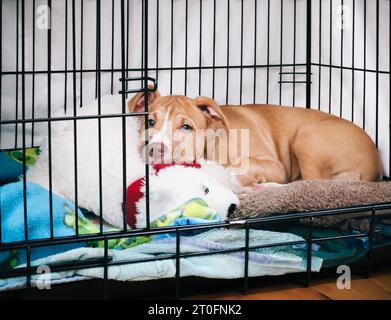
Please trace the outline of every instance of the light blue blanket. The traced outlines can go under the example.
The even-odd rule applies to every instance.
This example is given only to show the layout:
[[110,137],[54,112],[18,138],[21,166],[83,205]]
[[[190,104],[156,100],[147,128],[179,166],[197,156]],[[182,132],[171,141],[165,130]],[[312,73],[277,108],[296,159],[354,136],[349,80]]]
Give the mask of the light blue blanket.
[[[306,270],[305,252],[293,249],[291,244],[286,246],[266,248],[251,251],[249,255],[249,276],[278,275]],[[195,257],[181,258],[180,263],[180,272],[182,277],[189,276],[196,276],[210,278],[230,279],[241,278],[244,273],[244,252],[239,252],[227,254],[219,254]],[[190,237],[181,238],[181,253],[202,252],[223,249],[244,247],[245,235],[244,230],[215,229]],[[175,258],[161,261],[135,263],[109,267],[108,274],[109,279],[125,281],[137,281],[166,278],[171,278],[175,276]],[[176,253],[176,238],[164,238],[123,250],[108,250],[113,262],[146,259],[153,257],[162,257],[170,253]],[[35,261],[32,265],[49,265],[53,263],[79,261],[97,258],[102,258],[104,253],[102,248],[79,248]],[[288,241],[302,241],[301,237],[292,234],[258,230],[250,230],[250,246],[262,245]],[[91,268],[50,274],[52,283],[70,282],[82,279],[103,278],[103,268]],[[0,280],[0,291],[25,285],[26,278],[19,278]],[[314,256],[312,260],[312,271],[318,272],[322,264],[322,259]],[[38,275],[32,277],[32,285],[43,276]]]
[[[25,241],[25,220],[24,193],[23,182],[20,181],[0,186],[0,214],[1,236],[1,242],[5,244],[12,242]],[[50,192],[37,184],[26,182],[26,188],[27,238],[31,240],[50,238]],[[75,235],[75,231],[64,224],[64,217],[67,211],[67,207],[72,208],[76,207],[72,202],[52,193],[53,237],[62,237]],[[84,243],[71,244],[38,248],[31,251],[31,259],[33,260],[76,248],[85,246],[85,242]],[[10,252],[0,251],[0,265],[10,258],[16,252]],[[27,259],[23,250],[18,250],[16,259],[20,264]],[[78,213],[81,218],[83,215],[79,209]]]

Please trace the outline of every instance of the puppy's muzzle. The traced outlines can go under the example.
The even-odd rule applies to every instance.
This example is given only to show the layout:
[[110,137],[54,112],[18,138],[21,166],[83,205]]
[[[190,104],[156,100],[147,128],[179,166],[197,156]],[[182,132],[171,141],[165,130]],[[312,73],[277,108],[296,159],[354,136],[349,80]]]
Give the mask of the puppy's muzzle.
[[149,145],[149,157],[150,163],[154,163],[155,164],[160,163],[164,163],[164,158],[166,154],[167,156],[168,151],[168,147],[165,144],[161,143],[153,143]]

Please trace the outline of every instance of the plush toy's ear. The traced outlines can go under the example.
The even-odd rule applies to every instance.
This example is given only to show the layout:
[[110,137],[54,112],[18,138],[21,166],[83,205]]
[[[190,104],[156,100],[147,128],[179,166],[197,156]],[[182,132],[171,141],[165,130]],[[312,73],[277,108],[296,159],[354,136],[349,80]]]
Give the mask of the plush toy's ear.
[[[136,94],[133,98],[128,101],[128,108],[129,112],[143,112],[145,111],[145,107],[144,92],[141,92]],[[153,92],[148,92],[148,105],[149,105],[160,96],[160,93],[157,91]]]
[[217,103],[216,101],[207,97],[200,96],[196,98],[195,97],[195,101],[196,105],[206,118],[209,121],[220,121],[222,122],[224,126],[228,128],[228,122],[221,108]]

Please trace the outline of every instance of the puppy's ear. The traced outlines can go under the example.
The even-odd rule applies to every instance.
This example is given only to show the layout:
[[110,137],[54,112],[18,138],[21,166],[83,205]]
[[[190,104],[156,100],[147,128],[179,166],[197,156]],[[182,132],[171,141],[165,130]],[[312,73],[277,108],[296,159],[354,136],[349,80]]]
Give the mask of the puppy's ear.
[[[141,93],[138,93],[132,98],[128,101],[128,108],[129,112],[144,112],[145,108],[144,92],[139,92]],[[157,91],[153,92],[148,92],[148,105],[149,105],[159,97],[160,97],[160,93]]]
[[221,108],[217,103],[216,101],[207,97],[200,96],[196,98],[195,97],[195,101],[196,105],[206,118],[208,122],[213,121],[221,121],[224,126],[228,128],[228,122]]

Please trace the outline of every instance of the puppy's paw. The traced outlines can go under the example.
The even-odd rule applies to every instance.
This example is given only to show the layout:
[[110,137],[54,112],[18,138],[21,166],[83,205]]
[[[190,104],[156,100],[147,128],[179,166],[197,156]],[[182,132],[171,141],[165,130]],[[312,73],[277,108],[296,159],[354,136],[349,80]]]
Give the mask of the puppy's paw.
[[288,185],[286,184],[281,184],[273,182],[265,182],[267,183],[262,183],[255,186],[254,188],[257,190],[261,190],[267,188],[280,188]]
[[247,196],[249,194],[257,190],[255,187],[256,186],[251,186],[253,187],[244,187],[241,189],[240,196],[241,197]]

